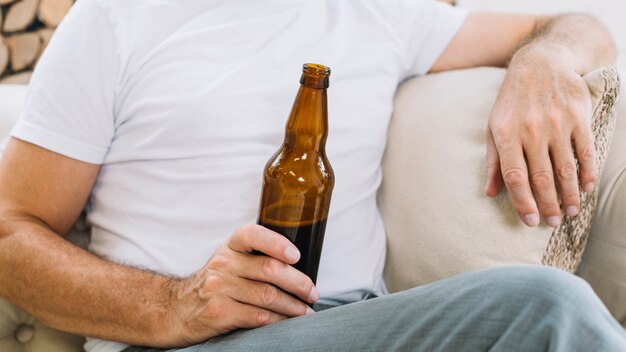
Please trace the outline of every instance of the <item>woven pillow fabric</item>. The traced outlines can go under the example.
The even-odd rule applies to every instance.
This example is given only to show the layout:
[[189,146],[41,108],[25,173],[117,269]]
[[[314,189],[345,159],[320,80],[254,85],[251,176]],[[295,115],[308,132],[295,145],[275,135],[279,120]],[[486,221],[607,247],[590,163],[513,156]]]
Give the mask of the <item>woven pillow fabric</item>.
[[[581,211],[576,217],[565,217],[561,225],[555,229],[542,225],[533,229],[524,225],[514,210],[506,190],[493,200],[483,195],[486,182],[485,133],[488,117],[505,74],[503,69],[481,68],[425,76],[406,82],[396,96],[394,113],[389,130],[389,139],[383,165],[383,184],[378,198],[388,237],[388,246],[385,279],[392,292],[428,283],[468,271],[513,264],[543,264],[574,272],[579,265],[588,236],[597,201],[598,189],[591,193],[581,193]],[[618,73],[612,66],[594,71],[584,77],[589,86],[593,101],[592,127],[597,153],[597,162],[600,173],[608,155],[615,124],[615,113],[620,87]]]

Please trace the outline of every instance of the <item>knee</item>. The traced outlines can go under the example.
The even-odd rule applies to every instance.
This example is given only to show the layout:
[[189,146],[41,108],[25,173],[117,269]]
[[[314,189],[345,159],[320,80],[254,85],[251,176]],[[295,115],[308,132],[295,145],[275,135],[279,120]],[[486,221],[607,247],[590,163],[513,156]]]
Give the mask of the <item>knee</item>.
[[491,270],[490,277],[485,284],[497,286],[500,293],[500,299],[510,302],[513,297],[521,299],[524,304],[535,303],[540,307],[552,310],[559,309],[571,309],[577,306],[583,305],[590,300],[597,299],[590,286],[582,279],[566,272],[554,268],[539,266],[510,266]]

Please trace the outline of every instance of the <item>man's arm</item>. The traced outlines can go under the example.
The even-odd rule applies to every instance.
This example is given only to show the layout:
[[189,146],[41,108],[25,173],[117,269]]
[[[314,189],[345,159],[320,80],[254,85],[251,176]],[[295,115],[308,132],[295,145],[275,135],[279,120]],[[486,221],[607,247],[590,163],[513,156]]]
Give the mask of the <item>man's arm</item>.
[[[563,54],[571,56],[567,66],[573,66],[579,74],[585,74],[600,66],[611,64],[615,59],[617,53],[614,41],[604,25],[592,17],[580,15],[540,16],[500,13],[471,13],[453,40],[431,68],[431,72],[437,72],[483,66],[507,67],[514,55],[520,54],[520,48],[531,47],[535,50],[550,49],[550,53],[545,53],[545,57],[557,60],[562,59]],[[538,43],[540,48],[534,48]]]
[[[538,226],[541,215],[549,225],[555,227],[562,221],[557,191],[561,198],[563,210],[568,217],[579,213],[579,189],[591,192],[597,180],[595,153],[591,130],[591,103],[588,89],[581,76],[598,67],[615,62],[616,50],[612,37],[604,26],[592,17],[581,15],[565,15],[553,17],[541,17],[522,15],[477,13],[470,15],[455,38],[432,68],[433,72],[480,66],[508,66],[508,72],[491,114],[487,132],[487,164],[488,170],[487,195],[494,197],[506,186],[516,210],[527,226]],[[577,174],[574,155],[580,163],[580,170]]]
[[[99,171],[99,166],[70,159],[16,139],[9,144],[0,166],[0,296],[22,307],[47,324],[70,332],[87,334],[98,337],[118,337],[128,342],[146,343],[145,337],[156,339],[154,327],[164,316],[167,299],[166,288],[170,283],[167,278],[141,271],[123,267],[103,260],[71,244],[57,234],[66,234],[83,209]],[[134,329],[124,329],[124,324],[128,324]]]
[[[223,247],[217,251],[204,267],[188,278],[178,279],[109,262],[69,243],[60,236],[68,231],[83,209],[101,167],[68,158],[20,140],[12,139],[0,163],[0,296],[21,307],[52,327],[73,333],[133,344],[158,347],[177,347],[193,344],[234,329],[259,327],[288,317],[306,314],[312,312],[303,302],[314,303],[320,296],[310,279],[289,265],[297,262],[300,253],[284,236],[255,225],[245,226],[234,233]],[[265,252],[268,256],[249,255],[254,250]],[[303,300],[299,301],[285,292],[289,292]]]

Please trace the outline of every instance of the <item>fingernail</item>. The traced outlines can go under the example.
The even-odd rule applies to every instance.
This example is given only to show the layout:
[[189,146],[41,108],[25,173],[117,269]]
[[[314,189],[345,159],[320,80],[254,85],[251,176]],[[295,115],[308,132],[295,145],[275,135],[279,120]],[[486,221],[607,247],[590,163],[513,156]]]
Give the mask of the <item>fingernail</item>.
[[298,261],[300,258],[300,254],[298,250],[294,247],[289,246],[285,251],[285,255],[289,261]]
[[577,215],[578,213],[578,208],[575,206],[568,206],[565,212],[567,216],[572,217]]
[[318,289],[317,291],[316,287],[313,287],[310,292],[309,296],[309,300],[312,302],[317,302],[319,298],[320,295]]
[[584,185],[583,190],[588,193],[592,192],[594,189],[594,184],[595,183],[591,182]]
[[312,308],[308,307],[307,306],[306,315],[314,314],[315,312]]
[[524,217],[525,222],[528,226],[535,227],[539,225],[539,216],[536,214],[529,214],[525,216]]
[[559,226],[561,222],[561,218],[558,216],[547,217],[546,221],[549,226],[555,228]]

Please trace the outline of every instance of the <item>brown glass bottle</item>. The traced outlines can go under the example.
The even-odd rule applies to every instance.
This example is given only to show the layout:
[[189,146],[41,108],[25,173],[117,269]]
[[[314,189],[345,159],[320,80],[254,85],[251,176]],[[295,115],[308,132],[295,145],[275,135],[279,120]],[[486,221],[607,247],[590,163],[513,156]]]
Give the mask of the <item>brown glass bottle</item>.
[[325,145],[328,133],[327,102],[327,89],[329,85],[330,68],[317,64],[304,64],[301,84],[286,126],[285,138],[283,144],[267,163],[264,172],[263,188],[258,223],[287,237],[300,250],[301,259],[293,266],[309,276],[315,284],[320,260],[326,224],[334,182],[334,174],[325,152]]

